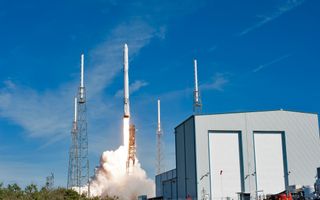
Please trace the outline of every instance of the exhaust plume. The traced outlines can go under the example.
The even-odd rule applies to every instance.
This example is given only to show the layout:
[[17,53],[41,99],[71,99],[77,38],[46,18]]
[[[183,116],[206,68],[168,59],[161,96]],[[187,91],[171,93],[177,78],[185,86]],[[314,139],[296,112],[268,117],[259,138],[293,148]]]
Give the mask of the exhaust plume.
[[146,172],[142,169],[140,164],[138,160],[136,160],[136,164],[132,167],[132,172],[129,176],[126,172],[126,164],[127,154],[125,146],[120,146],[117,150],[113,151],[104,151],[100,159],[100,166],[96,169],[94,178],[90,183],[90,188],[91,196],[98,196],[102,197],[109,196],[111,197],[116,196],[120,199],[127,200],[132,200],[136,199],[140,195],[147,195],[150,197],[154,196],[155,187],[154,183],[151,179],[147,178]]

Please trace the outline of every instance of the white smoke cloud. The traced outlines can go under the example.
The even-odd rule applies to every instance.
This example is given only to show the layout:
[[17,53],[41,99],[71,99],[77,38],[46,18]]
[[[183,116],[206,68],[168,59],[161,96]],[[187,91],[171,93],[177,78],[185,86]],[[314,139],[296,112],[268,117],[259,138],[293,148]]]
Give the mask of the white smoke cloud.
[[91,196],[98,196],[103,197],[107,196],[112,197],[116,196],[120,199],[127,200],[137,199],[138,195],[147,195],[149,198],[154,196],[155,187],[154,183],[151,179],[147,178],[146,172],[142,169],[140,164],[137,158],[135,164],[131,169],[129,174],[127,174],[126,169],[126,156],[127,154],[125,146],[120,146],[117,150],[113,151],[104,151],[100,159],[100,166],[96,170],[95,175],[90,183],[90,190]]

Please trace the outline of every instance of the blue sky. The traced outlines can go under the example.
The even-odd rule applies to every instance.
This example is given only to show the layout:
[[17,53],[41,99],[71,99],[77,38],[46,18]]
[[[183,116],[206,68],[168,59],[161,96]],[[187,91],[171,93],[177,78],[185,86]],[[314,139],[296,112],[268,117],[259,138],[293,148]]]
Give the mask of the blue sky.
[[43,185],[47,176],[54,172],[56,185],[65,186],[67,178],[68,152],[73,111],[73,97],[76,93],[79,82],[79,68],[81,51],[85,53],[86,83],[88,102],[88,122],[91,175],[94,167],[98,165],[100,155],[103,151],[115,149],[121,144],[122,98],[119,94],[123,86],[122,71],[122,45],[128,42],[130,61],[131,103],[132,118],[137,127],[138,158],[150,177],[153,178],[155,161],[156,99],[160,98],[162,102],[162,122],[164,131],[165,155],[166,169],[174,168],[174,127],[192,114],[193,58],[198,58],[198,73],[204,113],[281,109],[295,110],[320,113],[319,51],[320,52],[319,0],[262,0],[258,2],[253,0],[235,1],[228,0],[198,1],[185,0],[119,1],[115,0],[67,1],[17,1],[1,0],[0,6],[0,182],[9,183],[17,182],[23,186],[30,183]]

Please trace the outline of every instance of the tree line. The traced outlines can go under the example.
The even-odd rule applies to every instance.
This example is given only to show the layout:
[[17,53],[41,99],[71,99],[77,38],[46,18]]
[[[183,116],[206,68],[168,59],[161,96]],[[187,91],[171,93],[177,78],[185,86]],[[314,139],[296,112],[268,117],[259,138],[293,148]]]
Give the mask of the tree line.
[[106,197],[102,198],[98,197],[89,198],[84,195],[80,195],[75,191],[71,189],[62,188],[48,189],[47,187],[43,187],[39,190],[36,184],[31,184],[27,186],[23,189],[17,184],[8,184],[6,188],[3,184],[4,183],[0,183],[0,200],[119,200],[119,198],[115,197]]

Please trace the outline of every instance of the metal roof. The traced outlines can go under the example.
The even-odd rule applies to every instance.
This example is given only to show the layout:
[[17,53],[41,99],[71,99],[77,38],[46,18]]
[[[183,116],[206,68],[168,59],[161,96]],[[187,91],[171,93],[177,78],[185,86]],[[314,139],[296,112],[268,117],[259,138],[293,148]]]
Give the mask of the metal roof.
[[309,114],[318,115],[318,113],[312,112],[308,112],[298,111],[288,110],[281,109],[277,110],[264,110],[248,111],[237,111],[223,112],[219,113],[205,114],[193,114],[186,119],[184,120],[175,127],[175,129],[190,119],[196,116],[204,116],[215,115],[232,114],[239,114],[250,113],[267,112],[280,112],[278,111],[287,112],[291,112],[298,113]]

